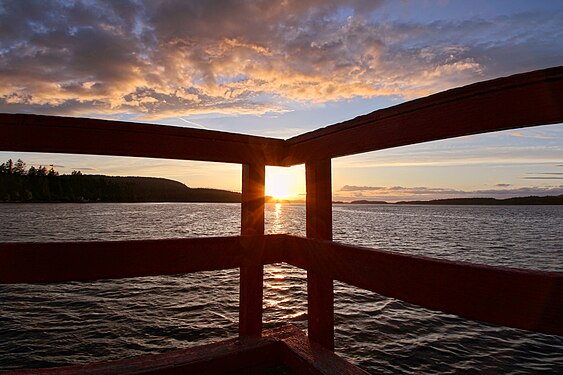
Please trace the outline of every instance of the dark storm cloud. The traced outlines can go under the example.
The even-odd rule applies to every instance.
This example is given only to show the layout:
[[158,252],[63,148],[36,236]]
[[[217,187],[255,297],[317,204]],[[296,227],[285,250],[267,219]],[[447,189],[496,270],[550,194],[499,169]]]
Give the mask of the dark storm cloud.
[[212,111],[254,113],[284,110],[284,101],[315,102],[393,94],[410,98],[491,77],[560,64],[563,58],[561,46],[563,14],[528,13],[489,19],[444,20],[408,23],[390,20],[381,21],[376,17],[384,1],[286,1],[282,3],[267,1],[42,1],[0,1],[0,111],[60,114],[102,113],[136,113],[157,117]]

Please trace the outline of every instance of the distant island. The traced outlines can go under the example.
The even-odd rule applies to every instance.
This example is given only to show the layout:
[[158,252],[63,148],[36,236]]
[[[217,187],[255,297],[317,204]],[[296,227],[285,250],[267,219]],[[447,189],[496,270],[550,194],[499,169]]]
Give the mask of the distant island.
[[406,204],[429,205],[563,205],[563,195],[557,196],[538,196],[518,197],[502,199],[490,198],[458,198],[440,199],[424,201],[419,200],[413,201],[400,201],[395,203],[391,203],[384,201],[359,200],[348,202],[337,201],[332,203],[343,204],[391,204],[402,205]]
[[139,177],[117,177],[101,175],[86,175],[74,170],[70,175],[61,175],[52,167],[48,169],[44,166],[26,168],[25,164],[21,159],[16,162],[8,161],[0,165],[0,202],[210,202],[241,203],[241,193],[217,189],[199,188],[191,188],[179,182],[163,178]]

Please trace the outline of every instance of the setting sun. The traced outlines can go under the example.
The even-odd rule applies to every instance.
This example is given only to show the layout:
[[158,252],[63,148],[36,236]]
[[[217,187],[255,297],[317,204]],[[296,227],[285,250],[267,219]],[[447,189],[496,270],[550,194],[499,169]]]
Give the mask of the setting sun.
[[296,166],[287,168],[283,167],[266,167],[265,192],[266,196],[270,196],[275,199],[281,200],[290,199],[304,199],[305,187],[305,173],[303,165]]

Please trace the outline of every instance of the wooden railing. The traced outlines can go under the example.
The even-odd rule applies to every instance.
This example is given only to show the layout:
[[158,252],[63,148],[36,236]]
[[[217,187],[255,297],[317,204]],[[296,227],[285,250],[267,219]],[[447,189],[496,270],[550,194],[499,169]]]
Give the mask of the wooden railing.
[[39,283],[94,280],[98,279],[179,274],[246,267],[260,267],[264,265],[284,262],[305,270],[327,280],[338,280],[351,285],[432,309],[454,314],[471,319],[535,331],[563,335],[562,313],[563,279],[562,273],[524,270],[470,264],[395,253],[282,234],[270,235],[128,241],[26,243],[0,243],[0,274],[2,283]]
[[[0,283],[53,282],[185,273],[230,268],[240,268],[240,294],[239,331],[241,336],[259,336],[262,330],[263,265],[271,263],[285,262],[307,270],[308,296],[308,332],[311,339],[330,349],[334,349],[333,279],[425,307],[491,323],[555,334],[563,335],[563,273],[525,271],[444,261],[337,244],[332,242],[331,158],[421,142],[506,129],[563,122],[563,67],[559,67],[497,79],[451,90],[379,111],[286,140],[257,137],[212,131],[87,119],[0,113],[0,150],[151,157],[238,163],[243,164],[241,236],[233,237],[142,241],[40,243],[0,243]],[[307,191],[306,238],[284,235],[264,235],[264,186],[266,165],[288,166],[305,162]]]

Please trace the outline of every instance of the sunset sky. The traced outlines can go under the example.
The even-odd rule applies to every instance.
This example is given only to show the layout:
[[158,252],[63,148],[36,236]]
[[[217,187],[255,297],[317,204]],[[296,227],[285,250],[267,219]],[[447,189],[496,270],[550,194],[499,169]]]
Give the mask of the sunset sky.
[[[301,0],[271,1],[0,1],[0,112],[77,116],[163,124],[286,138],[429,94],[475,82],[563,64],[563,1],[407,1],[314,1]],[[371,199],[380,200],[424,199],[475,196],[501,197],[563,194],[563,124],[558,124],[427,143],[346,157],[333,160],[333,194],[335,200]],[[193,187],[212,187],[240,191],[240,165],[134,158],[2,152],[0,161],[21,158],[29,165],[52,164],[63,174],[75,170],[93,174],[155,176],[175,179]],[[295,167],[285,172],[283,181],[295,181],[290,194],[297,199],[304,193],[304,167]]]

